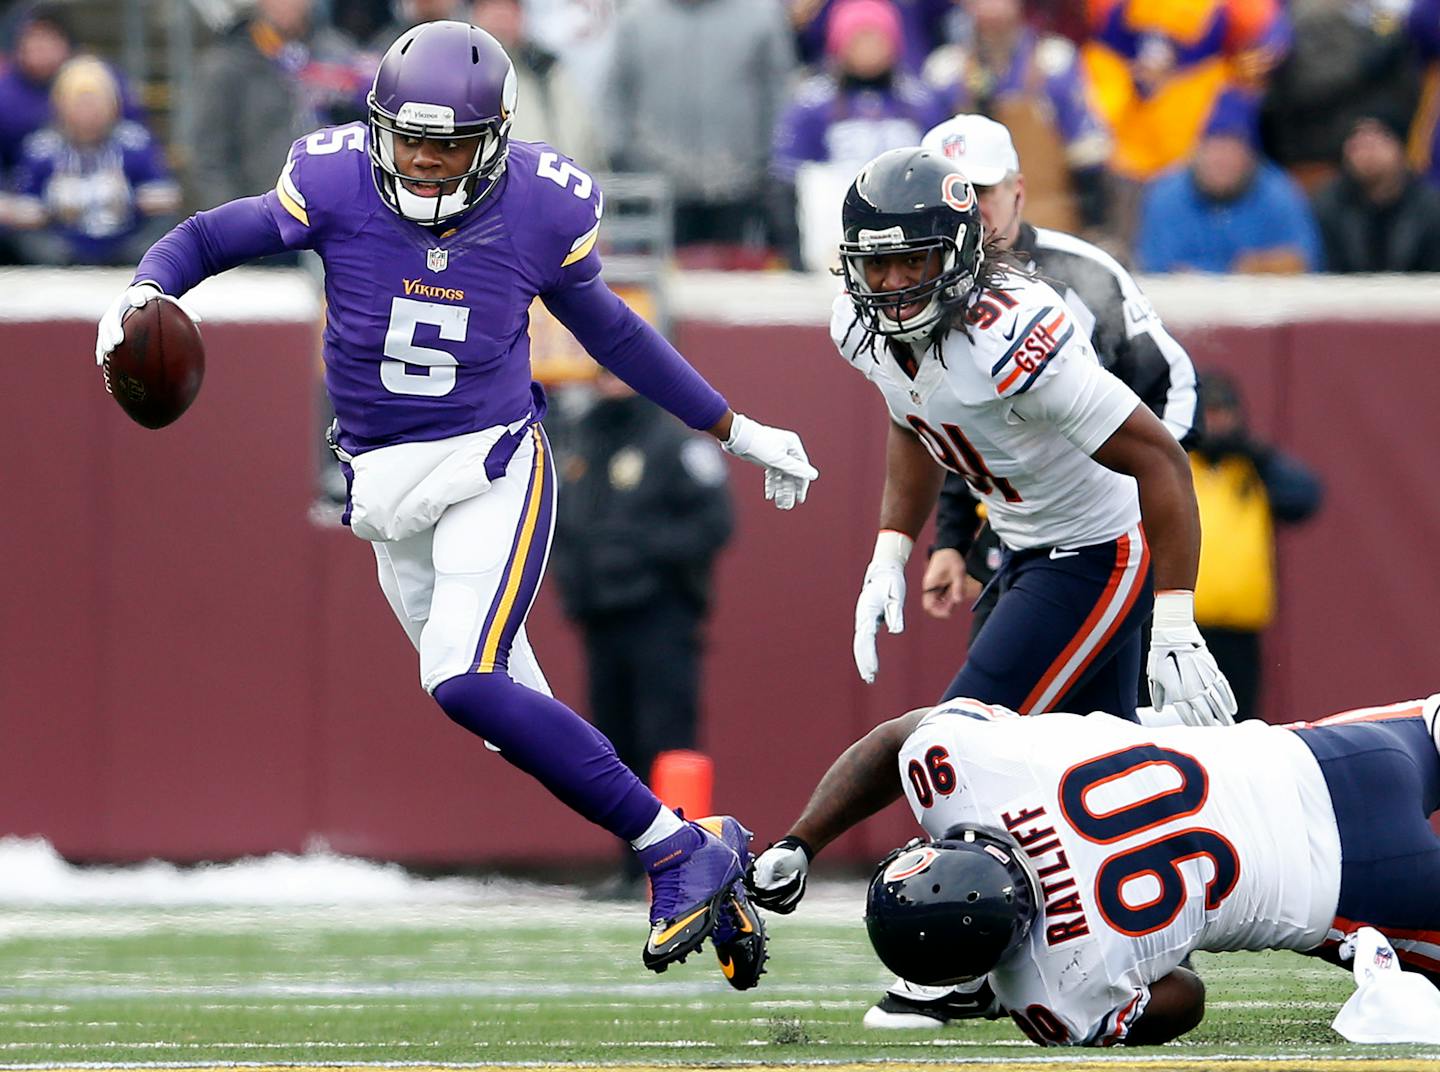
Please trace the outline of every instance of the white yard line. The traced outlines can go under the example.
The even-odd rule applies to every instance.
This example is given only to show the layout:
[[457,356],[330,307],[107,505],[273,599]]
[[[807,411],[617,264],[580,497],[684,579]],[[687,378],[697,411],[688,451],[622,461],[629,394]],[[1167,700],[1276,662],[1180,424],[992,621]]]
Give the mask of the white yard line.
[[[1380,1055],[1338,1055],[1321,1051],[1295,1051],[1279,1055],[1255,1053],[1185,1055],[1168,1048],[1164,1053],[1148,1057],[1125,1054],[1050,1055],[1038,1051],[1025,1057],[992,1056],[969,1058],[959,1055],[907,1058],[904,1062],[840,1059],[724,1061],[711,1067],[816,1068],[830,1067],[892,1069],[899,1065],[999,1067],[1066,1066],[1080,1068],[1113,1065],[1164,1072],[1175,1068],[1207,1069],[1218,1065],[1258,1064],[1268,1069],[1293,1068],[1300,1071],[1314,1065],[1348,1064],[1413,1069],[1433,1059],[1425,1056],[1409,1058]],[[659,1063],[518,1061],[448,1062],[438,1061],[288,1061],[282,1065],[261,1061],[199,1059],[182,1061],[141,1061],[38,1063],[0,1063],[0,1072],[36,1072],[43,1069],[70,1070],[153,1070],[245,1068],[292,1072],[297,1069],[429,1069],[466,1070],[500,1068],[652,1069]],[[663,1066],[677,1069],[687,1067],[683,1062]],[[1034,1047],[1029,1042],[1015,1042],[1016,1047]]]
[[[376,983],[311,981],[234,984],[212,984],[153,986],[91,984],[48,987],[0,987],[0,1010],[7,1001],[49,998],[64,1001],[107,999],[119,1000],[234,997],[243,999],[288,997],[311,998],[339,997],[508,998],[606,997],[633,995],[663,1006],[675,998],[715,996],[715,981],[709,977],[687,981],[663,979],[628,983],[602,980],[590,983],[447,981]],[[826,985],[825,994],[851,993],[873,999],[877,983]],[[813,993],[814,986],[767,984],[768,991],[779,994],[802,995]],[[817,1003],[796,999],[797,1003],[812,1007]]]

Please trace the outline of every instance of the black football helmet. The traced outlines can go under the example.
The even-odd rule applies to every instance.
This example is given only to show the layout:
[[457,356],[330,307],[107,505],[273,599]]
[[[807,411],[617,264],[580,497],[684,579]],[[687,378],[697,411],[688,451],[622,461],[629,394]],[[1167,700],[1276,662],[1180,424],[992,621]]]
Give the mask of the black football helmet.
[[916,839],[882,860],[867,890],[866,923],[871,943],[881,961],[901,978],[924,985],[949,985],[986,974],[1025,941],[1042,904],[1038,881],[1026,857],[1009,834],[964,824],[950,828],[941,838],[927,842]]
[[[983,258],[981,213],[975,191],[954,161],[938,152],[919,148],[901,148],[888,151],[866,164],[848,190],[842,208],[843,239],[839,246],[844,281],[863,325],[871,332],[913,342],[937,326],[949,306],[964,300],[974,285]],[[930,258],[922,282],[902,289],[874,291],[866,280],[865,265],[867,259],[901,253],[924,253]],[[923,301],[928,303],[917,314],[901,319],[904,307]]]

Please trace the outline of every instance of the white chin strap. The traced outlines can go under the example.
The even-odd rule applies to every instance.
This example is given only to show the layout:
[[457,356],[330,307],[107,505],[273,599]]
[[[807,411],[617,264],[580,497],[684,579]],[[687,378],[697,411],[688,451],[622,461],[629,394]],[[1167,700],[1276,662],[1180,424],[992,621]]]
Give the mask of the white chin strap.
[[[418,195],[406,188],[400,180],[395,181],[395,192],[400,213],[407,219],[417,222],[428,223],[435,219],[437,211],[436,198]],[[439,215],[443,217],[463,211],[468,206],[466,194],[463,186],[451,194],[439,196]]]

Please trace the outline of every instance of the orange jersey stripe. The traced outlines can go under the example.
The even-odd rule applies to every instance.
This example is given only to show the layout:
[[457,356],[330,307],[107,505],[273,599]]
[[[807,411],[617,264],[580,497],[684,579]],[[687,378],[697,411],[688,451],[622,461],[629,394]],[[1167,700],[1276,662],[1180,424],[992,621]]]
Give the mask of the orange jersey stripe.
[[1128,1003],[1117,1012],[1113,1029],[1105,1038],[1102,1045],[1109,1046],[1121,1041],[1127,1035],[1131,1025],[1127,1021],[1142,996],[1140,993],[1136,993]]
[[997,389],[998,393],[1002,393],[1025,371],[1018,364],[1007,377],[999,384]]

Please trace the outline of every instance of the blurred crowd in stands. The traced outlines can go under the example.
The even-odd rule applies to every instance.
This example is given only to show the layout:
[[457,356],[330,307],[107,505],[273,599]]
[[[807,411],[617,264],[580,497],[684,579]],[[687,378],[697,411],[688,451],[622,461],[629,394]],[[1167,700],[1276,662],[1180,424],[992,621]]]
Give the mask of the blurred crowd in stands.
[[1027,220],[1083,234],[1141,272],[1440,272],[1440,0],[521,0],[259,0],[238,9],[234,25],[204,44],[196,60],[193,137],[185,144],[157,144],[133,84],[86,31],[97,5],[80,0],[19,4],[0,25],[0,256],[14,264],[127,264],[183,213],[271,188],[295,137],[318,126],[361,119],[371,74],[386,46],[417,21],[460,17],[487,29],[511,52],[521,85],[514,137],[547,141],[595,172],[660,173],[672,186],[679,263],[714,268],[825,267],[805,252],[807,231],[826,249],[840,194],[862,164],[884,150],[918,143],[929,128],[956,113],[981,112],[1008,125],[1024,166]]

